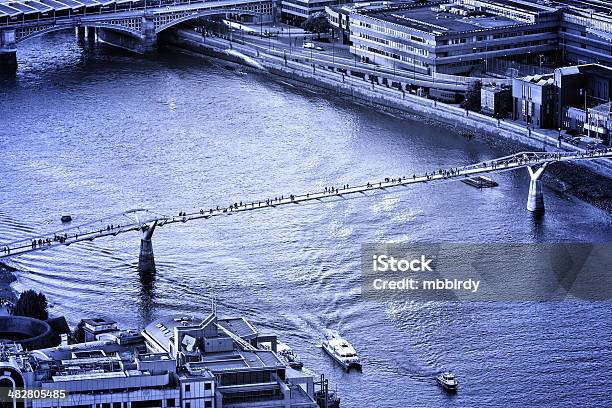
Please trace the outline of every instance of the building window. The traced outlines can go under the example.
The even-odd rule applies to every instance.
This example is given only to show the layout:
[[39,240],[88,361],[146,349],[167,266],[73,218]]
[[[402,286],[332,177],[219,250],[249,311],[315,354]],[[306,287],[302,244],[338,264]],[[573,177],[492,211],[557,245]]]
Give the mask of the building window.
[[167,407],[175,407],[175,399],[173,398],[171,399],[167,399],[166,404]]
[[145,401],[132,401],[131,403],[131,407],[134,408],[158,408],[163,406],[162,400],[149,400]]
[[191,391],[190,384],[186,384],[185,387],[185,392],[189,392]]
[[212,388],[212,383],[205,383],[205,385],[204,389],[207,390],[211,390]]

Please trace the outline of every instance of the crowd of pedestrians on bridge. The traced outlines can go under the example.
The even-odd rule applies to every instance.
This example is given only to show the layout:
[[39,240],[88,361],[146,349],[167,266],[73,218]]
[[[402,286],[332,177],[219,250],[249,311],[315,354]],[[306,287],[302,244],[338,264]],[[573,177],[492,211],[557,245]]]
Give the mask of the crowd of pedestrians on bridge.
[[[533,162],[539,162],[542,158],[537,155],[525,155],[514,156],[510,158],[490,161],[471,166],[459,167],[452,167],[448,169],[440,169],[431,173],[426,172],[421,177],[415,173],[411,176],[413,181],[424,182],[431,180],[437,176],[443,178],[452,178],[460,175],[469,176],[468,171],[490,167],[493,170],[502,167],[506,168],[512,165],[517,166],[527,165]],[[216,209],[210,208],[207,213],[212,215],[215,211],[226,213],[243,209],[267,207],[311,199],[318,199],[322,197],[342,195],[345,191],[350,189],[349,184],[345,184],[340,188],[330,186],[324,187],[323,192],[313,193],[307,193],[300,197],[292,194],[287,197],[283,195],[261,201],[244,202],[240,201],[231,204],[226,209],[216,205]],[[31,240],[31,245],[33,249],[56,242],[65,243],[69,237],[66,233],[62,235],[56,235],[52,238],[43,238]],[[587,158],[601,156],[612,152],[612,148],[577,152],[573,152],[572,158]],[[363,187],[367,189],[378,188],[384,188],[382,180],[376,184],[368,183],[364,186],[355,186],[351,192],[363,191]],[[383,183],[391,183],[397,185],[405,184],[409,179],[404,176],[396,178],[385,178]],[[559,153],[546,153],[546,161],[559,161],[567,154]],[[110,231],[120,228],[120,225],[108,224],[105,231]],[[12,249],[8,246],[3,246],[2,251],[6,254],[10,254]],[[177,214],[181,217],[188,216],[184,210]],[[79,235],[75,233],[72,237],[76,240]],[[101,228],[98,233],[103,234],[105,229]],[[204,209],[200,209],[200,214],[205,215]]]

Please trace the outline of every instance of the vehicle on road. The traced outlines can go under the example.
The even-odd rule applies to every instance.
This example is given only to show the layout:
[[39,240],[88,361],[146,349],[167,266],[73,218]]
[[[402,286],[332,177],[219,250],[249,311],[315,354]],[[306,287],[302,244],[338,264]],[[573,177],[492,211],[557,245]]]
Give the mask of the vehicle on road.
[[310,42],[306,42],[304,43],[303,44],[303,48],[311,49],[315,49],[315,47],[316,47],[314,43]]

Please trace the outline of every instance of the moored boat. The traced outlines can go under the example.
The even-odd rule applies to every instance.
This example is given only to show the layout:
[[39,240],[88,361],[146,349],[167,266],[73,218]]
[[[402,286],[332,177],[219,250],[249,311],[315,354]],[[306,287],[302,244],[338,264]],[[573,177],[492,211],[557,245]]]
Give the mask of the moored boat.
[[72,221],[72,219],[71,215],[63,215],[61,218],[61,222],[63,223],[67,223]]
[[327,395],[323,390],[315,391],[315,397],[318,407],[336,408],[340,408],[340,399],[334,391],[328,391]]
[[277,344],[277,353],[291,368],[296,369],[303,369],[303,362],[299,360],[298,356],[290,346],[285,343],[279,341]]
[[487,177],[483,176],[476,176],[476,177],[464,179],[460,180],[464,183],[477,188],[488,188],[497,187],[498,183],[491,179]]

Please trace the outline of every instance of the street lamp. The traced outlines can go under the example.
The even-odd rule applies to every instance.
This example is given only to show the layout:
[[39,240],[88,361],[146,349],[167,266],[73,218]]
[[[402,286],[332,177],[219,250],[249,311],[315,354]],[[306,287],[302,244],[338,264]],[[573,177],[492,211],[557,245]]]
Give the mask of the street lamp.
[[335,43],[332,37],[332,64],[335,64]]

